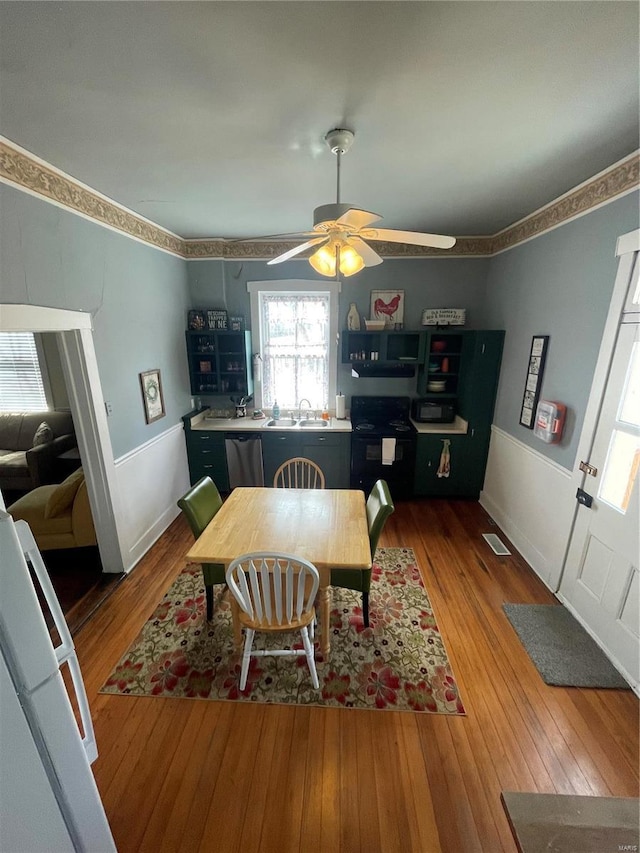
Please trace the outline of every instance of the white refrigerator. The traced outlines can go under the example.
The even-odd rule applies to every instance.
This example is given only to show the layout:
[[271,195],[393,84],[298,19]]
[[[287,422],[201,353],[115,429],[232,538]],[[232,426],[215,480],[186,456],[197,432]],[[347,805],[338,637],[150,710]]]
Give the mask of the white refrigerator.
[[[91,768],[97,752],[88,704],[72,640],[45,567],[28,525],[22,521],[14,522],[0,505],[0,853],[65,853],[69,851],[100,853],[116,849]],[[27,559],[32,566],[55,622],[62,643],[56,647],[52,643],[30,574]],[[69,666],[81,722],[77,720],[59,668],[65,664]]]

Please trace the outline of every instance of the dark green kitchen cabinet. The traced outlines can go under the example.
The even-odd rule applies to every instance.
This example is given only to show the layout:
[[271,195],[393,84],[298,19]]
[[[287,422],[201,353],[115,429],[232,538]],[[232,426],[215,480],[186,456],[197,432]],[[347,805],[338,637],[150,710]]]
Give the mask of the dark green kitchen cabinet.
[[301,430],[291,431],[275,431],[263,430],[262,435],[262,443],[265,486],[271,486],[277,469],[284,462],[293,457],[301,456],[310,459],[319,465],[324,474],[326,488],[349,488],[350,470],[350,434],[327,431],[321,432]]
[[[417,438],[414,492],[416,496],[469,496],[471,492],[467,473],[468,439],[467,435],[453,434],[446,435],[435,434],[419,434]],[[450,440],[450,471],[448,477],[438,477],[437,474],[443,449],[443,439]]]
[[188,422],[188,415],[183,420],[185,424],[185,431],[188,463],[191,486],[204,476],[210,476],[221,492],[229,492],[228,472],[226,459],[225,438],[224,432],[212,430],[190,430]]
[[288,459],[301,455],[301,449],[299,433],[288,431],[271,431],[266,429],[261,432],[264,476],[265,486],[272,486],[275,474],[280,465]]
[[253,393],[253,383],[251,367],[251,339],[249,331],[197,331],[187,330],[186,341],[191,390],[192,395],[223,394],[246,396]]
[[[468,422],[467,434],[449,434],[434,432],[418,434],[416,472],[414,486],[415,494],[425,496],[452,496],[478,498],[484,482],[504,339],[504,330],[477,331],[462,330],[455,332],[429,332],[425,349],[425,361],[419,377],[419,389],[428,396],[453,400],[459,416]],[[442,447],[442,439],[450,439],[450,474],[448,478],[436,476]],[[445,381],[445,390],[438,392],[430,391],[429,384],[435,381]],[[434,341],[445,341],[437,350],[433,348]]]
[[326,488],[350,488],[350,434],[325,431],[323,432],[303,432],[301,436],[301,455],[312,460],[320,467],[324,474]]

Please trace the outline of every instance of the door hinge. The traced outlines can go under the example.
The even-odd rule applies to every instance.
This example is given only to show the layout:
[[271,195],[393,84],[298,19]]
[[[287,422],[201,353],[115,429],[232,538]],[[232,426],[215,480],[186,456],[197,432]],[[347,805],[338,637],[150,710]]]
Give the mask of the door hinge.
[[587,462],[581,461],[579,465],[579,470],[588,475],[592,476],[597,477],[598,469],[592,466]]
[[591,508],[593,501],[593,497],[578,487],[576,494],[576,498],[579,503],[587,508]]

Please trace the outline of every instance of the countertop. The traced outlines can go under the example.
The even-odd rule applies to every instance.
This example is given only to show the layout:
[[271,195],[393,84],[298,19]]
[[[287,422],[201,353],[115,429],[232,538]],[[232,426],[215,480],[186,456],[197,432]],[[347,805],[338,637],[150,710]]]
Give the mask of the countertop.
[[[235,432],[278,431],[278,427],[265,427],[271,417],[265,417],[261,419],[255,419],[250,416],[243,418],[230,418],[206,417],[207,411],[198,413],[191,418],[191,430],[197,430]],[[351,422],[347,419],[341,421],[332,416],[327,427],[282,427],[280,431],[295,432],[352,432]],[[289,413],[284,412],[284,418]]]
[[[242,418],[207,417],[208,409],[191,416],[191,430],[237,432],[279,431],[277,427],[265,427],[270,418],[254,419],[250,416]],[[420,423],[412,421],[418,434],[467,434],[468,426],[466,421],[457,415],[455,421],[449,424]],[[339,420],[331,416],[328,427],[282,427],[280,431],[295,432],[301,431],[318,432],[353,432],[350,419]]]

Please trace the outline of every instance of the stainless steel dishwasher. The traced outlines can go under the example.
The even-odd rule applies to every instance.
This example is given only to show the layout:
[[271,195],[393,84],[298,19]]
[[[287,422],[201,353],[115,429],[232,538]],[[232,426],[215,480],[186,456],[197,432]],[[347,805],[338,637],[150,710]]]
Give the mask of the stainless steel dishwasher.
[[260,435],[255,433],[241,432],[230,432],[225,434],[225,445],[230,489],[240,486],[264,486],[264,479],[262,455],[262,444]]

